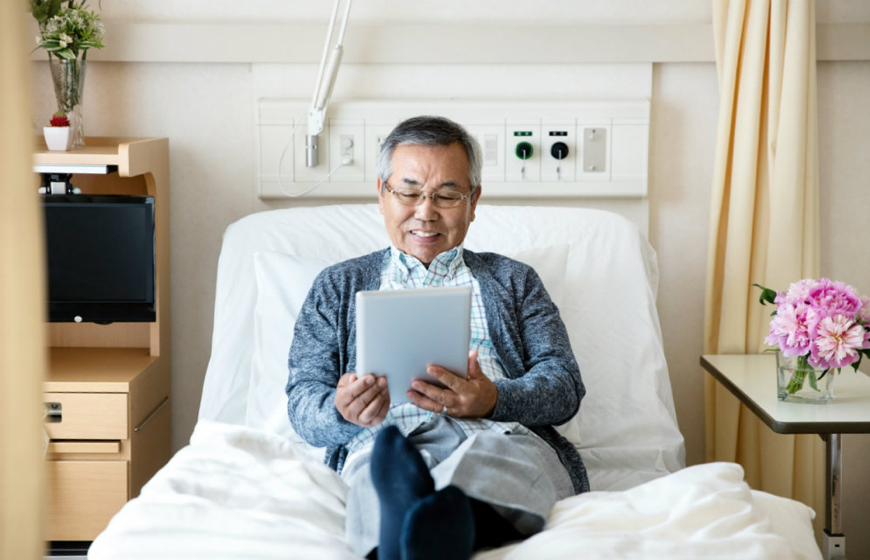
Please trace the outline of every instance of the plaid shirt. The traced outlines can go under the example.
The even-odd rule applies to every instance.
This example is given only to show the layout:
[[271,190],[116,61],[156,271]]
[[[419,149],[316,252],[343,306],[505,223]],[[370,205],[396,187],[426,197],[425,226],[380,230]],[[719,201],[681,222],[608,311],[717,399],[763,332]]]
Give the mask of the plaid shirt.
[[[402,252],[394,247],[384,257],[381,273],[380,290],[412,289],[429,287],[472,286],[472,298],[470,338],[470,350],[478,350],[479,362],[482,372],[491,380],[507,378],[493,348],[486,323],[486,317],[479,285],[463,258],[461,245],[437,256],[427,269],[419,260]],[[436,413],[423,410],[410,403],[392,405],[384,421],[377,426],[362,430],[347,443],[348,451],[352,453],[372,444],[377,433],[387,425],[395,425],[406,436],[433,417]],[[500,433],[531,434],[530,430],[518,423],[512,422],[497,422],[486,419],[454,419],[468,436],[478,432],[490,430]]]

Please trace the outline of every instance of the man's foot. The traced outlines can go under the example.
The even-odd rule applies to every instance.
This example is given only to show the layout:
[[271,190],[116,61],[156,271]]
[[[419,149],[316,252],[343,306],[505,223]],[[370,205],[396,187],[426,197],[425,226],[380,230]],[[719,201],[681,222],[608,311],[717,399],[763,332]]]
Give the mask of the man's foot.
[[472,556],[475,534],[475,524],[469,499],[459,488],[450,485],[418,501],[407,513],[400,538],[401,560],[467,560]]
[[416,502],[434,492],[434,482],[422,457],[415,447],[407,440],[395,426],[388,426],[377,435],[373,449],[370,466],[373,485],[378,495],[381,515],[378,554],[379,560],[401,560],[399,544],[399,540],[406,514]]

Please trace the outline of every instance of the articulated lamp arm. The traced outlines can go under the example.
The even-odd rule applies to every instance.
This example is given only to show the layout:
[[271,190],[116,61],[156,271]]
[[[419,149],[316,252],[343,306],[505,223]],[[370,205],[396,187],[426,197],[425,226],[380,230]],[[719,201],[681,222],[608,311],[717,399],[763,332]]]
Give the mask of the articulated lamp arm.
[[308,127],[308,133],[306,137],[306,167],[315,167],[319,164],[318,147],[318,138],[324,127],[326,108],[333,89],[343,54],[343,40],[349,16],[352,0],[347,1],[342,24],[335,45],[331,46],[332,39],[341,0],[335,0],[328,33],[325,44],[311,107],[307,115]]

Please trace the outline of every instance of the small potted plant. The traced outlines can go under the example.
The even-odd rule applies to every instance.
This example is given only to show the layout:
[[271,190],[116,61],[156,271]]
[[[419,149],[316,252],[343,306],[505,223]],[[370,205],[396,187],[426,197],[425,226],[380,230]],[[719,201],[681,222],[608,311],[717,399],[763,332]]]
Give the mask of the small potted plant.
[[70,131],[70,122],[64,111],[59,111],[52,116],[50,122],[50,126],[44,127],[43,130],[46,145],[50,151],[66,151],[70,149],[72,138]]

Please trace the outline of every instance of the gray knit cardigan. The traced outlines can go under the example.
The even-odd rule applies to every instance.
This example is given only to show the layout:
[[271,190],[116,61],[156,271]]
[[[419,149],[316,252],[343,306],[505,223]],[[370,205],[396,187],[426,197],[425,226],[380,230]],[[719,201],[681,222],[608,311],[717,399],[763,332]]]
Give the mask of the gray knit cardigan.
[[[496,380],[498,395],[496,406],[490,418],[495,421],[517,422],[527,427],[551,445],[568,471],[577,494],[589,490],[588,478],[581,458],[575,447],[552,427],[565,422],[576,414],[585,391],[563,322],[536,272],[525,264],[494,253],[476,253],[464,250],[464,259],[480,286],[490,336],[496,353],[509,379]],[[338,378],[344,373],[354,371],[356,358],[355,295],[360,290],[379,290],[384,250],[330,266],[318,275],[297,317],[289,359],[289,379],[286,387],[289,417],[294,430],[313,446],[326,447],[325,463],[340,472],[347,454],[344,444],[363,428],[344,419],[333,404]]]

